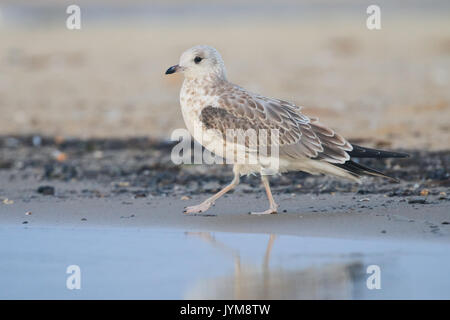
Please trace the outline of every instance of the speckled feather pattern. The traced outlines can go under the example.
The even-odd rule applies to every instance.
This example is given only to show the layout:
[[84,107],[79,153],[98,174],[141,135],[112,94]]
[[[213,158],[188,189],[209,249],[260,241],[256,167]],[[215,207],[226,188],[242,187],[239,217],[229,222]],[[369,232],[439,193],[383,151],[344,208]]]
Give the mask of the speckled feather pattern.
[[[282,168],[282,172],[294,170],[300,170],[315,174],[321,173],[330,174],[354,180],[358,180],[355,176],[333,165],[344,163],[351,158],[347,152],[352,150],[351,144],[333,130],[320,123],[318,119],[308,117],[301,112],[301,108],[290,102],[284,100],[267,97],[253,93],[227,81],[224,71],[213,70],[209,72],[185,73],[185,79],[180,94],[180,101],[183,117],[188,129],[195,139],[201,139],[200,134],[195,127],[204,129],[201,134],[205,135],[205,130],[212,129],[216,133],[206,133],[207,139],[216,142],[216,147],[222,147],[225,142],[225,133],[227,129],[241,130],[252,129],[257,131],[275,129],[279,131],[279,154]],[[244,174],[261,170],[256,165],[242,170]],[[207,148],[214,152],[216,148],[210,144]]]

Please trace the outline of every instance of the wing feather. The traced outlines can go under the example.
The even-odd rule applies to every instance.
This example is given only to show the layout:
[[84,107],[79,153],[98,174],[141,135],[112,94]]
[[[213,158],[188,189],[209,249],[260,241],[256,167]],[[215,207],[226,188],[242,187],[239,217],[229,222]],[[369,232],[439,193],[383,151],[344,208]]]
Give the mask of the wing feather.
[[[289,102],[283,100],[264,97],[259,95],[252,94],[237,86],[233,86],[230,90],[224,90],[218,97],[216,105],[205,107],[199,116],[206,129],[213,129],[217,131],[225,138],[227,129],[240,130],[253,129],[257,132],[262,129],[268,130],[275,129],[279,131],[279,149],[280,155],[295,159],[309,158],[326,161],[332,163],[344,163],[350,159],[348,152],[353,149],[350,143],[340,135],[322,124],[315,118],[309,118],[301,113],[301,108]],[[270,146],[270,138],[268,141]]]

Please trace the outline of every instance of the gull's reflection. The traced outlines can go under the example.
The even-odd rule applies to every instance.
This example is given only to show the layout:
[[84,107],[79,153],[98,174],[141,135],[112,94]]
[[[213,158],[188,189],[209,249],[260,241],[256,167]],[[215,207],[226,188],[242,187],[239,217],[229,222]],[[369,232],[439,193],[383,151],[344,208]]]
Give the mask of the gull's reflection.
[[344,263],[337,263],[297,270],[292,270],[284,266],[270,267],[270,258],[277,235],[270,234],[261,266],[241,263],[239,251],[215,239],[211,233],[205,232],[186,232],[186,236],[196,237],[210,244],[233,259],[234,263],[234,272],[229,275],[211,279],[204,279],[199,282],[187,292],[185,299],[349,299],[354,298],[355,294],[353,287],[354,283],[362,272],[362,264],[358,262]]

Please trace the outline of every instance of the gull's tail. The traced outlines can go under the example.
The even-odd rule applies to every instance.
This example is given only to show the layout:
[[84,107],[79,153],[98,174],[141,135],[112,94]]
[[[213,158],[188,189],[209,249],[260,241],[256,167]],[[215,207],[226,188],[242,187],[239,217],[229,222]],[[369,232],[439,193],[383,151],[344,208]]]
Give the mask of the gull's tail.
[[388,176],[382,172],[369,167],[362,165],[352,160],[355,158],[374,158],[378,159],[389,158],[405,158],[410,156],[406,153],[387,151],[374,149],[362,147],[357,145],[353,145],[353,150],[348,152],[351,158],[343,164],[333,164],[345,170],[354,175],[359,176],[364,174],[369,175],[377,176],[389,179],[399,183],[399,180],[395,178]]
[[375,158],[379,159],[384,158],[404,158],[409,157],[409,154],[405,153],[388,151],[381,150],[368,148],[359,146],[354,144],[352,144],[353,150],[348,152],[351,158]]

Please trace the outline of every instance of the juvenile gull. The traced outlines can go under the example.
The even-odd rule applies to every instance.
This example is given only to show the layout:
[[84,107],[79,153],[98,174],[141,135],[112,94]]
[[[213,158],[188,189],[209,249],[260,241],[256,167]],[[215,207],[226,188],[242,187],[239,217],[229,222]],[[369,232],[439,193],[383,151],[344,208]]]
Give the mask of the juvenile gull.
[[[355,162],[353,158],[375,158],[408,157],[403,153],[371,149],[351,144],[344,138],[333,130],[320,123],[318,119],[305,116],[299,106],[284,100],[266,97],[248,91],[227,81],[224,63],[218,51],[210,46],[201,45],[189,49],[181,55],[179,63],[169,68],[165,74],[183,72],[185,77],[180,94],[180,102],[184,120],[191,135],[207,149],[227,159],[230,154],[226,150],[235,148],[243,151],[249,157],[258,153],[253,145],[246,140],[244,142],[229,138],[227,134],[229,130],[248,130],[277,132],[277,139],[267,139],[266,146],[277,146],[277,172],[302,171],[315,175],[324,174],[347,179],[360,183],[360,175],[365,174],[391,178],[378,171]],[[238,185],[241,175],[259,173],[267,194],[270,206],[268,210],[253,214],[268,214],[277,213],[277,205],[274,200],[269,185],[268,176],[274,173],[263,158],[256,157],[256,162],[235,162],[233,167],[234,177],[231,183],[216,194],[198,205],[187,207],[184,213],[201,213],[209,209],[217,199]],[[273,158],[272,154],[268,153],[265,160]],[[262,142],[257,139],[257,144]]]

